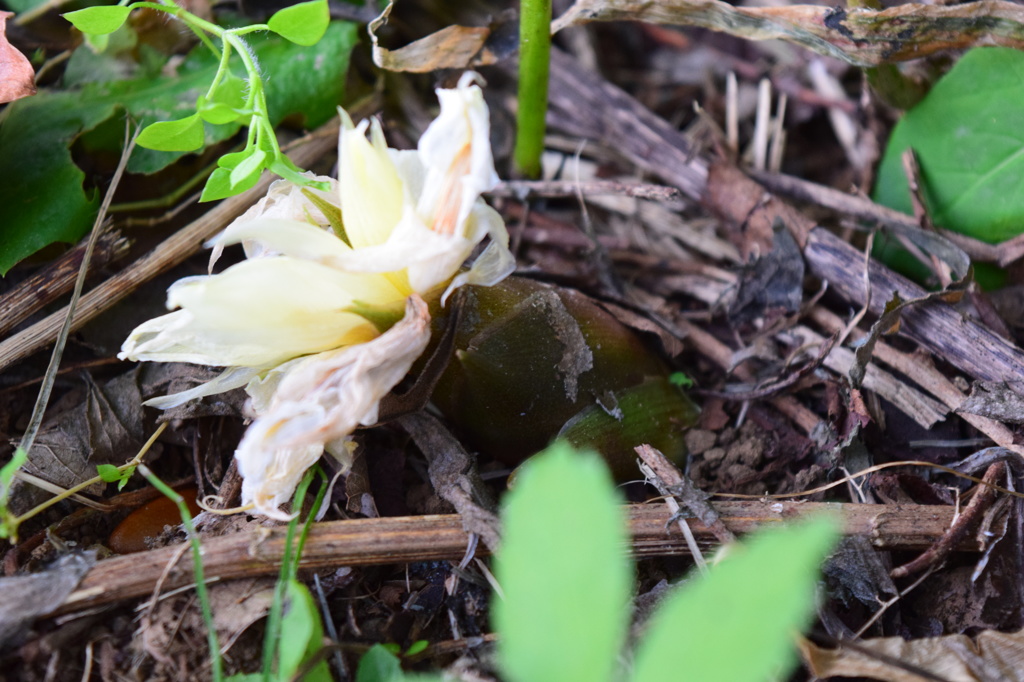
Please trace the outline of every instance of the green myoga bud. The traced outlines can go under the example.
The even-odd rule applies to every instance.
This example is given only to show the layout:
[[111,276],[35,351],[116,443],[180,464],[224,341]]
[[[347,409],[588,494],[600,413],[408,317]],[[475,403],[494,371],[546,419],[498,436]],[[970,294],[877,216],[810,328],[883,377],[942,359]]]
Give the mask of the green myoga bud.
[[[669,368],[635,333],[581,293],[513,276],[492,287],[466,287],[451,360],[438,382],[431,400],[461,432],[469,446],[514,466],[560,436],[577,446],[593,448],[602,454],[618,479],[638,477],[633,447],[647,442],[678,462],[686,455],[682,431],[695,423],[699,410],[668,378]],[[448,323],[449,310],[438,310],[435,319],[437,338]]]

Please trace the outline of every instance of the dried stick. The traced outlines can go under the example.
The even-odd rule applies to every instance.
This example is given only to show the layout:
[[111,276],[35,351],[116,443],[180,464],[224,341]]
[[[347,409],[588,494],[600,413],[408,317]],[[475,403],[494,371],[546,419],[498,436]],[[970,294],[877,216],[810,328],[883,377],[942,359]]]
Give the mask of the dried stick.
[[[313,525],[300,564],[303,569],[318,570],[349,566],[383,565],[436,560],[458,560],[463,557],[469,538],[458,515],[430,515],[426,516],[365,519],[321,523]],[[952,506],[836,504],[827,503],[742,501],[713,503],[713,507],[730,532],[740,534],[830,511],[841,519],[845,534],[867,537],[876,548],[924,550],[945,534],[956,513]],[[178,547],[172,546],[105,560],[96,564],[66,601],[52,616],[149,595]],[[284,549],[285,528],[277,527],[206,539],[203,544],[207,580],[276,575]],[[665,527],[670,515],[661,505],[628,505],[626,509],[634,555],[642,557],[689,554],[681,534]],[[687,521],[700,546],[712,548],[717,542],[713,531],[698,519]],[[184,564],[165,578],[164,587],[169,590],[190,584],[192,577],[190,566]],[[966,537],[955,548],[962,551],[981,551],[980,542]]]
[[[0,298],[0,337],[6,336],[12,329],[36,312],[72,289],[88,245],[83,242],[63,255],[51,264],[35,272]],[[107,231],[99,236],[90,263],[90,271],[94,272],[125,255],[128,250],[128,240],[116,231]]]
[[913,560],[890,571],[890,576],[894,579],[906,577],[937,566],[942,563],[961,542],[980,524],[985,513],[996,499],[997,491],[990,486],[1005,478],[1007,467],[1005,462],[998,462],[989,466],[982,479],[990,485],[980,486],[966,507],[942,537],[925,552]]

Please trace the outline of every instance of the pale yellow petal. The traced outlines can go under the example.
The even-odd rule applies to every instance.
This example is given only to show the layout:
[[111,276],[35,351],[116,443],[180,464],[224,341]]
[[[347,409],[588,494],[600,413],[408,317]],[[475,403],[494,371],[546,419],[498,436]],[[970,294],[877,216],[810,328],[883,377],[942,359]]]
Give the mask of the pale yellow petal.
[[168,291],[168,305],[183,309],[139,326],[126,343],[121,356],[138,360],[181,361],[220,366],[244,366],[268,368],[295,357],[368,340],[378,333],[366,319],[347,310],[357,301],[366,306],[394,307],[398,294],[385,277],[346,273],[318,264],[282,256],[244,261],[217,275],[180,280]]
[[[339,182],[342,217],[350,242],[355,249],[384,243],[403,214],[404,188],[396,168],[386,149],[370,142],[365,135],[367,125],[366,120],[355,128],[341,131],[339,138]],[[380,125],[375,123],[375,138]]]

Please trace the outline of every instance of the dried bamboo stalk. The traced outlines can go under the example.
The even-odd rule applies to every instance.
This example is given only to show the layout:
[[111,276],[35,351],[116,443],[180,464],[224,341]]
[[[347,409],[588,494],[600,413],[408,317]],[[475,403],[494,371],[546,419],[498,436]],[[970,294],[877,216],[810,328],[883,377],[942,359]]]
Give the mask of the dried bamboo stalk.
[[[466,552],[468,538],[459,515],[424,516],[349,520],[315,524],[310,532],[300,564],[303,569],[320,570],[348,566],[384,565],[437,560],[460,560]],[[755,501],[715,502],[714,508],[730,532],[741,534],[818,514],[831,512],[842,521],[844,534],[868,538],[874,546],[885,549],[924,550],[944,535],[954,518],[955,510],[952,506],[841,504]],[[180,546],[173,546],[105,560],[96,564],[62,606],[51,615],[73,612],[148,595],[167,566],[179,552]],[[284,547],[285,527],[276,527],[203,540],[204,571],[209,581],[277,574]],[[626,509],[634,556],[643,557],[689,554],[679,529],[665,527],[670,515],[662,505],[628,505]],[[192,561],[185,559],[172,569],[163,583],[164,591],[187,585],[192,581]],[[701,548],[716,545],[713,531],[694,518],[688,523]],[[967,538],[956,547],[962,551],[978,551],[982,549],[976,539]]]

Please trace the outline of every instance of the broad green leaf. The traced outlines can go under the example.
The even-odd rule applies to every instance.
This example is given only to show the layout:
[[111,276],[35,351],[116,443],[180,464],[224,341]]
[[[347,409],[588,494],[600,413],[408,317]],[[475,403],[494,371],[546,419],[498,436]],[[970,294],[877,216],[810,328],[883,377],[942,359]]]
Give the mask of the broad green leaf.
[[330,21],[329,9],[327,0],[312,0],[281,9],[269,18],[267,25],[271,31],[298,45],[311,46],[317,43],[324,35]]
[[358,665],[355,680],[357,682],[401,682],[405,677],[398,658],[382,644],[374,644],[361,658]]
[[7,117],[0,126],[0,204],[3,208],[3,219],[0,223],[0,274],[5,274],[15,263],[51,243],[76,241],[89,229],[95,217],[99,202],[96,192],[83,189],[85,175],[73,162],[68,147],[84,127],[92,127],[113,113],[113,105],[106,111],[82,106],[78,93],[42,93],[8,104],[5,111]]
[[[301,666],[322,648],[323,631],[319,613],[311,595],[306,587],[298,581],[290,580],[287,585],[286,596],[288,603],[288,610],[281,623],[281,633],[278,650],[278,674],[281,679],[291,679]],[[322,660],[301,678],[307,682],[330,682],[331,678],[326,662]]]
[[873,196],[881,204],[912,214],[912,205],[900,156],[910,146],[918,154],[924,195],[934,222],[938,225],[992,243],[1003,241],[1024,232],[1024,109],[1019,105],[1024,96],[1024,53],[1008,48],[985,47],[971,50],[937,83],[923,100],[903,117],[894,130],[883,158]]
[[633,682],[662,682],[680,677],[680,671],[685,671],[685,680],[728,680],[732,682],[759,682],[771,679],[784,679],[795,660],[792,635],[807,625],[812,615],[818,567],[837,537],[837,526],[826,517],[789,528],[764,532],[746,541],[704,577],[696,578],[668,597],[652,617],[647,633],[642,639],[635,658]]
[[[53,242],[76,242],[93,224],[99,201],[95,191],[84,189],[85,174],[73,163],[69,147],[76,139],[124,110],[142,124],[181,118],[195,112],[196,97],[207,89],[217,69],[217,60],[205,46],[197,46],[180,67],[177,76],[88,83],[71,92],[44,91],[7,105],[0,129],[0,206],[5,207],[0,227],[0,276],[16,263]],[[302,114],[306,127],[313,128],[332,118],[341,100],[350,52],[357,39],[355,24],[334,22],[316,48],[297,47],[277,37],[253,39],[254,50],[269,81],[265,89],[272,121],[275,125],[290,114]],[[183,152],[161,152],[136,148],[127,166],[130,173],[155,173],[181,157]],[[238,122],[206,128],[206,145],[229,138],[239,130]],[[116,153],[123,142],[123,127],[118,125],[105,148]]]
[[197,113],[182,119],[157,122],[151,124],[142,130],[138,137],[137,142],[139,146],[158,151],[191,151],[199,149],[203,146],[204,136],[204,128],[202,120]]
[[503,540],[494,571],[505,597],[494,597],[493,614],[499,637],[498,654],[504,678],[512,682],[564,682],[569,680],[608,681],[623,643],[628,617],[627,605],[631,590],[632,570],[627,554],[625,525],[612,480],[602,460],[592,453],[579,453],[560,441],[526,463],[503,504]]
[[100,35],[112,33],[123,25],[131,12],[130,6],[114,6],[97,6],[71,12],[64,14],[63,17],[84,33],[94,35]]

